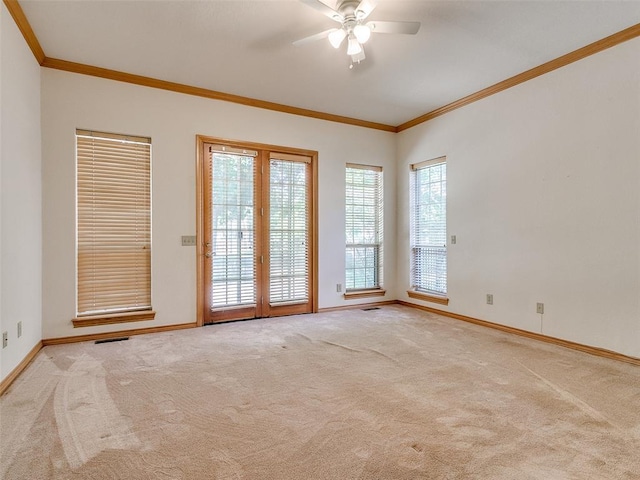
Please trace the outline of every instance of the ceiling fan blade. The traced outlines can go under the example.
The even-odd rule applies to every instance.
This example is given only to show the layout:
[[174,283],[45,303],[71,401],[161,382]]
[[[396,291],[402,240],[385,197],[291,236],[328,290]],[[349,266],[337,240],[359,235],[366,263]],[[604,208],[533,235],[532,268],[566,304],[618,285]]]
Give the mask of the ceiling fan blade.
[[415,34],[419,31],[421,24],[418,22],[406,22],[384,21],[372,21],[365,24],[370,28],[373,33],[407,34]]
[[377,0],[362,0],[355,10],[356,19],[363,20],[368,17],[377,5]]
[[333,32],[340,29],[334,28],[300,39],[293,42],[293,46],[300,46],[308,43],[326,38]]
[[325,4],[319,0],[299,0],[303,3],[313,8],[321,13],[326,16],[337,22],[341,23],[344,21],[344,17],[338,12],[329,7]]

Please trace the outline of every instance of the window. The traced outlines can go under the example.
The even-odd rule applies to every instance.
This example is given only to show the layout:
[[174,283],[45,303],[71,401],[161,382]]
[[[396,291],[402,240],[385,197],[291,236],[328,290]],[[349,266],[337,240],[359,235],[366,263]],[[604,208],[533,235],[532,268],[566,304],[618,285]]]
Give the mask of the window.
[[383,233],[383,180],[381,167],[347,164],[346,171],[346,285],[347,295],[366,290],[378,290],[377,295],[385,293],[381,290],[383,247],[382,243]]
[[411,166],[410,182],[411,212],[410,216],[411,228],[411,286],[413,292],[427,294],[417,297],[429,300],[429,294],[442,298],[446,296],[447,288],[446,207],[446,158],[440,158],[417,164]]
[[76,130],[77,182],[77,317],[74,321],[74,326],[84,326],[123,321],[146,320],[152,319],[154,314],[151,310],[151,205],[150,190],[151,168],[151,140],[147,138]]

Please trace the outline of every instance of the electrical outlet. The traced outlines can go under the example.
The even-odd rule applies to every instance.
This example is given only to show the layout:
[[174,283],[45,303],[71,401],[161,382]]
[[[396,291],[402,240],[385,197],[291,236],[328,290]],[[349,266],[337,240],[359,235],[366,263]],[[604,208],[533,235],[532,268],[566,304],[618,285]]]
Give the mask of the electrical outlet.
[[181,238],[181,242],[182,246],[195,246],[196,244],[196,236],[182,236]]
[[486,303],[489,305],[493,305],[493,294],[487,294],[486,297]]
[[336,292],[338,293],[342,292],[342,284],[338,284],[340,283],[336,284]]
[[540,314],[544,314],[544,304],[542,303],[537,303],[536,310],[537,313]]
[[456,244],[457,240],[456,235],[451,235],[451,242],[449,243],[453,244]]
[[19,321],[17,324],[17,336],[19,339],[22,335],[22,321]]
[[2,348],[6,348],[8,344],[8,332],[3,332],[2,335]]

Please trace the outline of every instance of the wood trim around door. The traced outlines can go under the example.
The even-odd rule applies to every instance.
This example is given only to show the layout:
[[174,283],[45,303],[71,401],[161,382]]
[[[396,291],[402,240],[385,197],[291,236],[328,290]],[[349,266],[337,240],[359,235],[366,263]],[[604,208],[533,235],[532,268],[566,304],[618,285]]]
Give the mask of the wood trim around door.
[[[306,227],[308,235],[307,253],[309,272],[308,276],[309,282],[309,300],[305,302],[298,301],[279,303],[264,302],[262,315],[266,317],[290,315],[314,312],[313,301],[316,296],[312,290],[313,260],[315,256],[313,247],[316,242],[312,241],[313,204],[314,180],[313,166],[316,164],[311,156],[286,153],[278,151],[271,151],[265,160],[262,182],[262,204],[264,208],[266,221],[270,222],[271,214],[271,168],[271,161],[275,160],[286,162],[292,162],[305,165],[305,179],[306,201],[308,206],[307,223]],[[271,267],[271,229],[264,229],[262,238],[264,249],[265,264]],[[271,300],[270,282],[271,280],[269,268],[264,268],[263,273],[263,281],[265,297]]]
[[316,313],[318,309],[318,212],[318,151],[251,142],[246,142],[202,135],[196,135],[196,279],[197,325],[202,327],[205,323],[206,311],[205,287],[206,283],[206,248],[204,239],[205,227],[205,217],[204,206],[206,182],[205,176],[207,157],[205,150],[205,144],[220,144],[233,147],[263,151],[276,152],[311,158],[311,185],[309,238],[311,252],[309,290],[311,297],[311,303],[312,313]]

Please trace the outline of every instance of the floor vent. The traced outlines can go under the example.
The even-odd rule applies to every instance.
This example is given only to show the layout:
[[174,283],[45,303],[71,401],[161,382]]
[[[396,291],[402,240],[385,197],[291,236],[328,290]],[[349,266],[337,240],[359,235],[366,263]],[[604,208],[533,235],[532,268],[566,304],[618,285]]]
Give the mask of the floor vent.
[[381,308],[379,307],[367,307],[369,308],[364,308],[361,310],[366,311],[377,310]]
[[98,340],[95,341],[95,344],[99,344],[106,343],[122,341],[129,340],[129,337],[120,337],[116,338],[113,338]]

